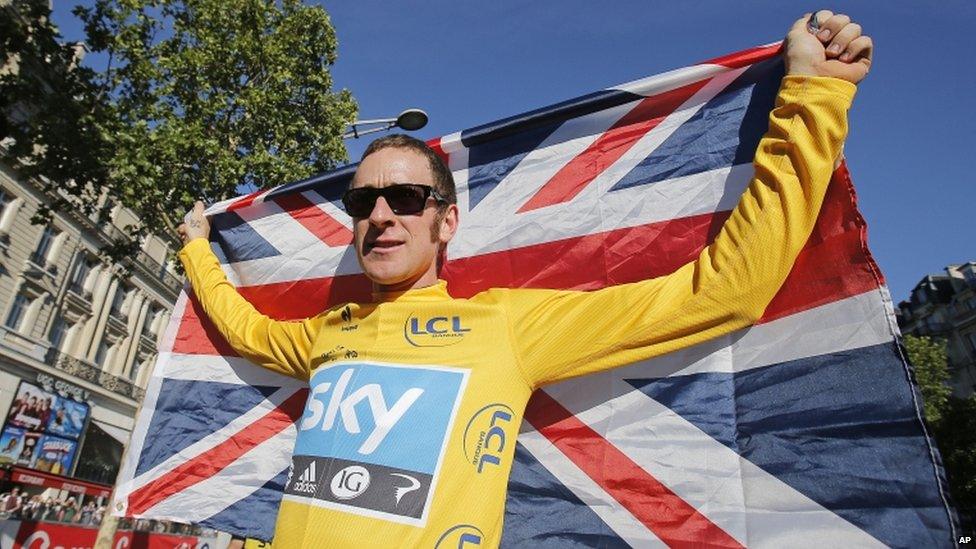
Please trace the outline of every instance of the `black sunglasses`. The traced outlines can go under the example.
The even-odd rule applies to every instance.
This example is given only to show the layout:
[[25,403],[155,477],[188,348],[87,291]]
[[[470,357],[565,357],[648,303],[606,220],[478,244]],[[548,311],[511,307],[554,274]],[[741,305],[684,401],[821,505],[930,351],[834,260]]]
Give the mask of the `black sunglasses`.
[[404,183],[392,185],[380,188],[376,187],[360,187],[348,189],[342,196],[342,201],[347,214],[354,218],[366,218],[370,216],[375,206],[377,200],[381,195],[396,215],[411,215],[421,213],[426,206],[427,198],[432,198],[439,203],[447,204],[449,202],[429,185]]

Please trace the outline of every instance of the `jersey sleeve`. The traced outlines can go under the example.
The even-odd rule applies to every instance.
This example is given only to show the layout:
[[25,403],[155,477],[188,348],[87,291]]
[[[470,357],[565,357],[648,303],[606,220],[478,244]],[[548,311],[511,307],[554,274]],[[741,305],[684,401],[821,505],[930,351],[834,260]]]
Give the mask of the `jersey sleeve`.
[[692,261],[666,276],[589,292],[546,290],[507,290],[502,292],[512,324],[512,337],[526,381],[533,387],[563,379],[625,365],[687,347],[754,324],[783,283],[813,229],[847,132],[847,114],[856,88],[848,82],[830,78],[786,76],[770,116],[768,131],[760,142],[754,160],[755,175],[715,240]]
[[299,321],[277,321],[257,311],[253,305],[240,295],[224,274],[206,239],[198,238],[187,243],[179,254],[196,297],[210,320],[235,351],[244,357],[268,369],[300,379],[309,379],[309,355],[315,338],[322,324],[323,317],[319,316]]

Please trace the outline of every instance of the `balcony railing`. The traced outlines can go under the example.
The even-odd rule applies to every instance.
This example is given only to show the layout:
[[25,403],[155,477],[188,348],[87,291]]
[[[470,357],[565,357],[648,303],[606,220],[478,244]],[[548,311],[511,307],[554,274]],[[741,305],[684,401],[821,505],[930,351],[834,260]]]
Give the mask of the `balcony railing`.
[[[167,270],[165,266],[147,254],[143,250],[139,250],[131,259],[135,264],[143,266],[145,270],[152,274],[165,286],[177,294],[181,291],[183,285],[181,281]],[[131,238],[121,230],[111,224],[106,224],[101,227],[102,231],[110,241],[131,241]]]
[[86,361],[60,352],[52,348],[47,353],[46,362],[50,365],[59,370],[98,385],[117,394],[131,398],[138,402],[144,398],[144,390],[129,380],[115,376],[104,371]]
[[162,283],[178,294],[181,290],[183,285],[181,281],[170,273],[165,266],[154,259],[143,251],[141,250],[136,253],[135,261],[144,265],[157,276]]

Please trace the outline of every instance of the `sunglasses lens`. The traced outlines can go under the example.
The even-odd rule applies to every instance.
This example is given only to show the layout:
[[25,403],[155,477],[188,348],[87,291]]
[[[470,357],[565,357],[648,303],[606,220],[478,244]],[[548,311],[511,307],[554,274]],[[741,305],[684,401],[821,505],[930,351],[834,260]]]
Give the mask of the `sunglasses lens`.
[[375,205],[376,200],[380,194],[379,189],[366,187],[349,189],[342,197],[342,201],[347,213],[352,217],[366,218],[370,215]]
[[403,184],[405,185],[397,185],[385,188],[383,194],[385,198],[394,212],[399,215],[404,214],[415,214],[421,212],[424,208],[426,204],[427,194],[423,186]]

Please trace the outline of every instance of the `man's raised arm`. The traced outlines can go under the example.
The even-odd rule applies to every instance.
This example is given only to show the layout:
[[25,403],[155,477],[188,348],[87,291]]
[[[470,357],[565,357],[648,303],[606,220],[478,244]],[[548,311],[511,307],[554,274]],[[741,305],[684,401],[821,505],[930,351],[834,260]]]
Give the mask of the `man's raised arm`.
[[872,50],[871,42],[847,16],[818,12],[819,29],[808,30],[809,14],[796,22],[788,34],[785,49],[787,72],[770,116],[769,129],[760,142],[754,160],[755,175],[715,240],[693,261],[660,278],[605,288],[594,292],[535,290],[499,291],[496,295],[509,306],[512,330],[527,382],[534,386],[631,363],[687,347],[754,324],[786,279],[797,256],[811,234],[847,133],[847,112],[856,90],[855,86],[868,72]]
[[178,230],[185,244],[179,255],[195,295],[209,318],[232,347],[242,356],[267,368],[299,379],[308,379],[310,349],[321,324],[321,316],[299,321],[276,321],[257,311],[252,304],[242,297],[227,279],[210,247],[208,238],[210,228],[205,216],[203,203],[198,201]]

